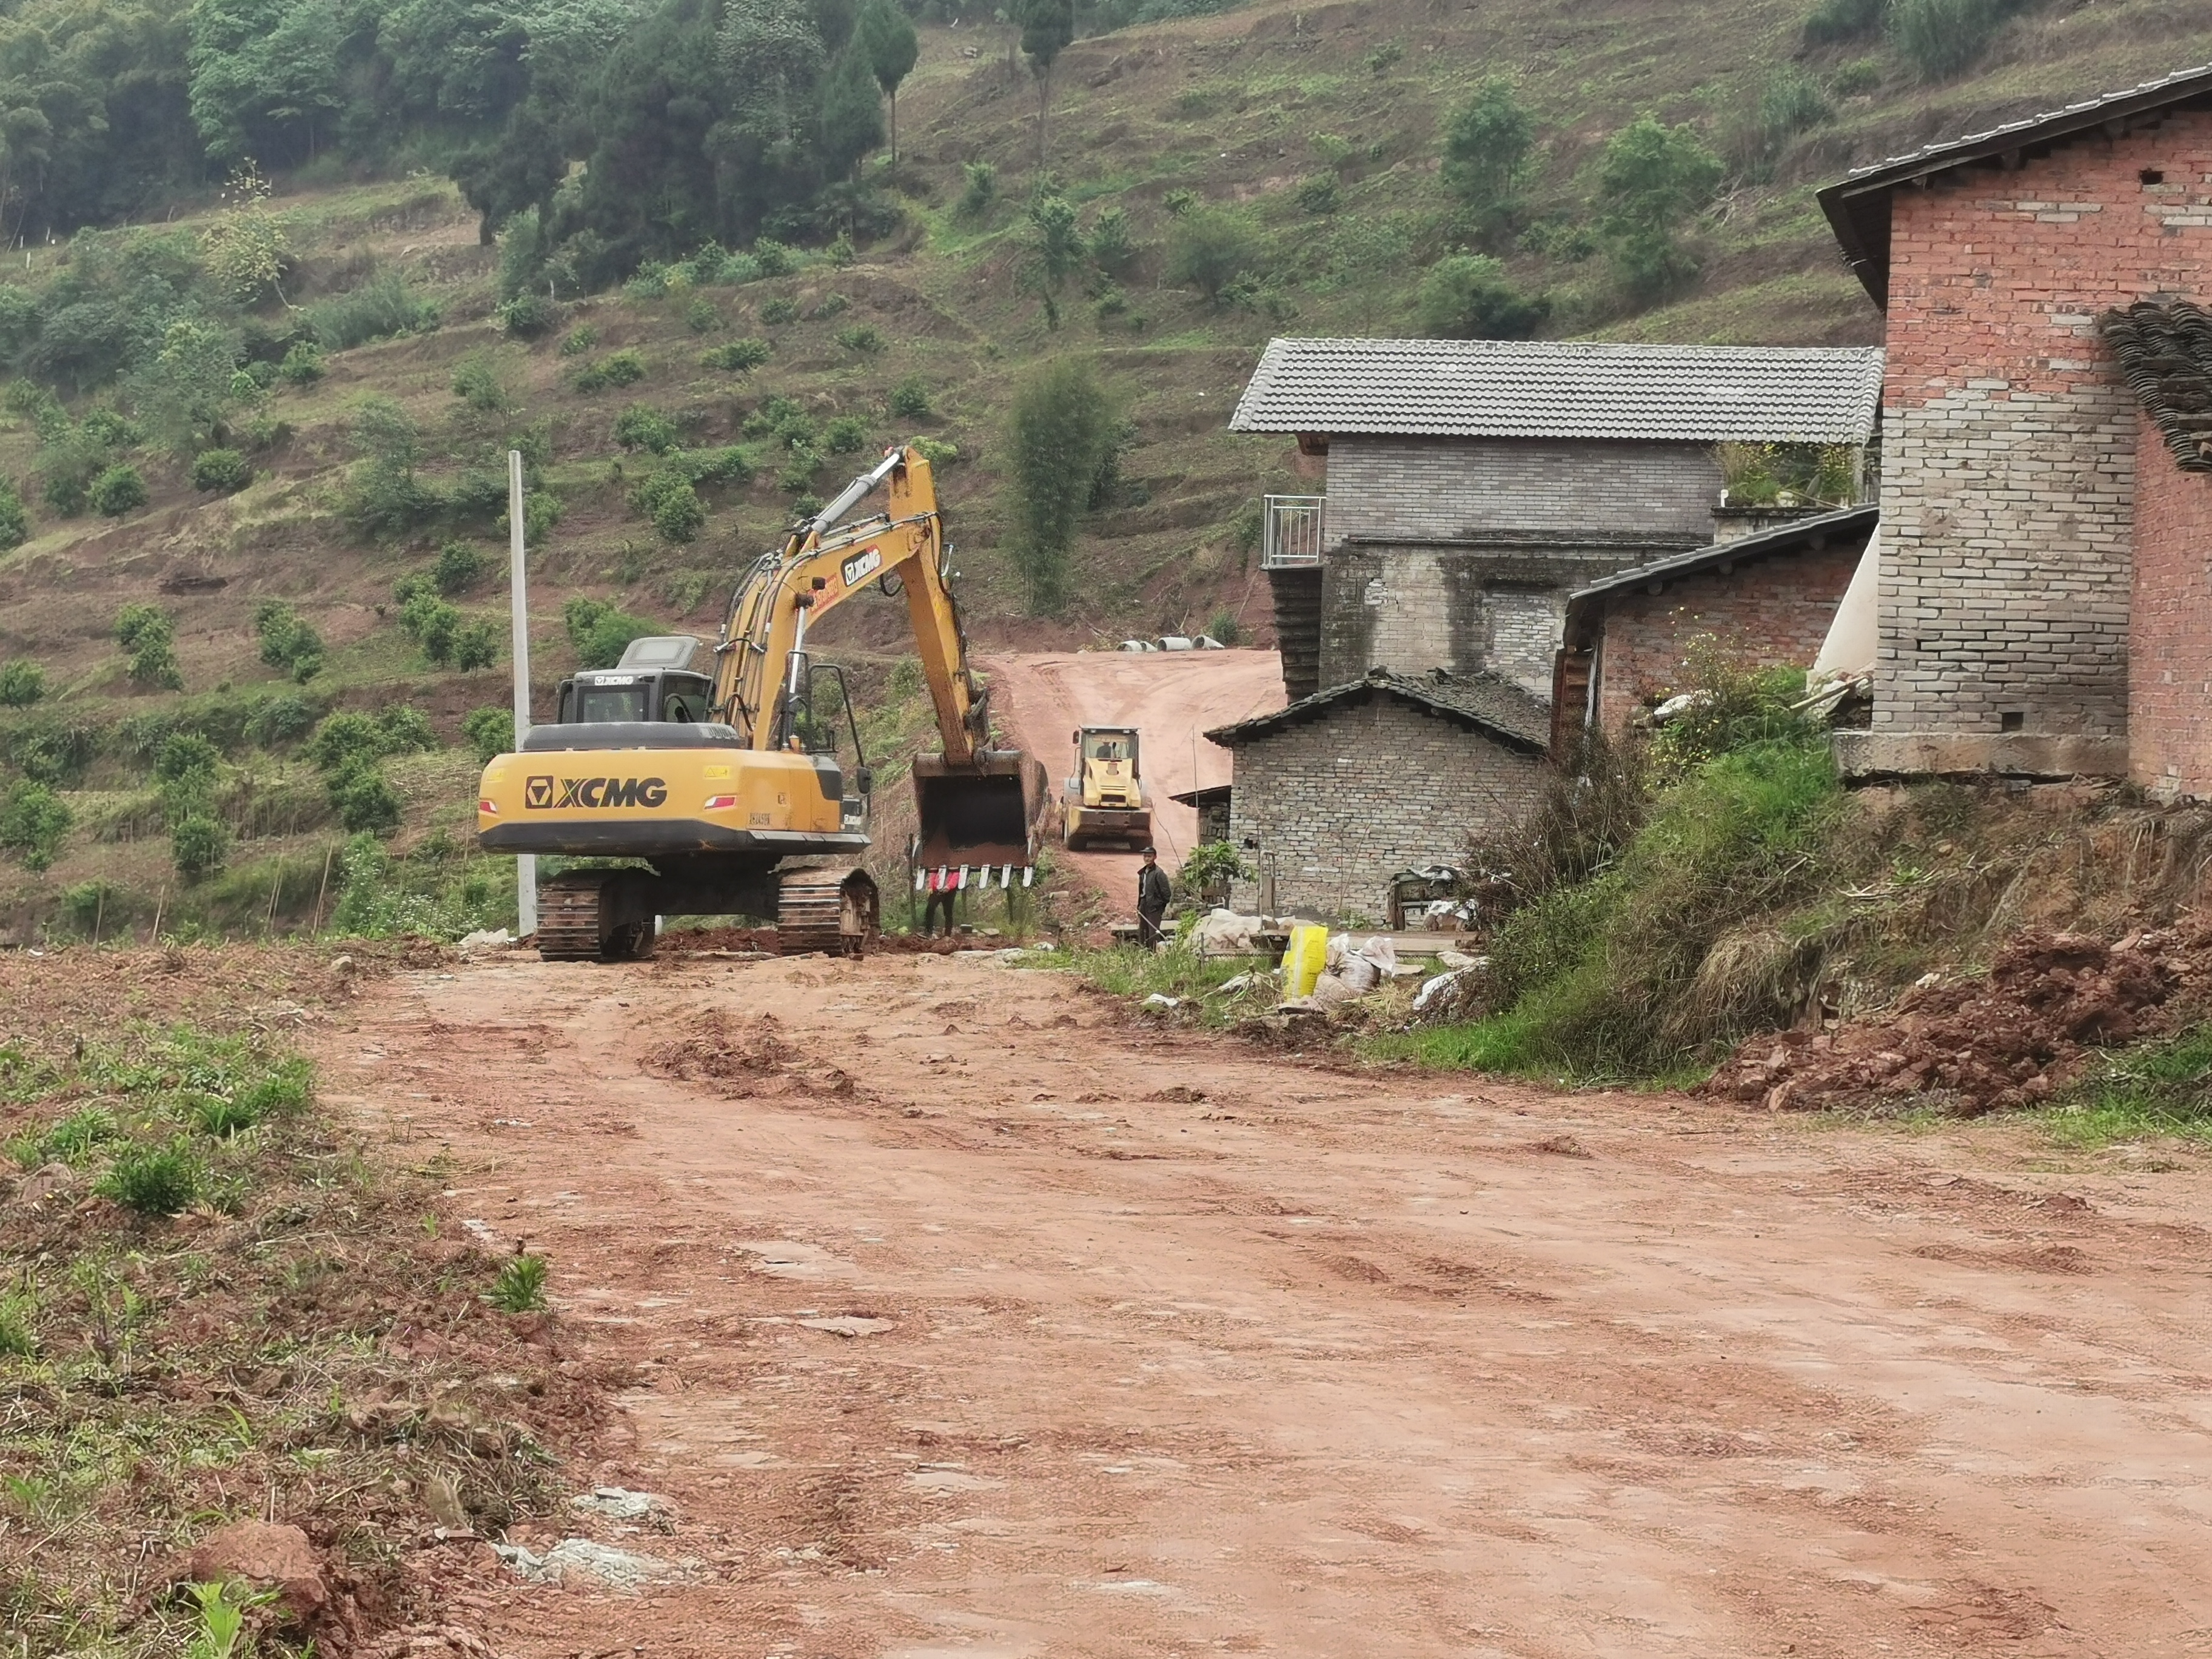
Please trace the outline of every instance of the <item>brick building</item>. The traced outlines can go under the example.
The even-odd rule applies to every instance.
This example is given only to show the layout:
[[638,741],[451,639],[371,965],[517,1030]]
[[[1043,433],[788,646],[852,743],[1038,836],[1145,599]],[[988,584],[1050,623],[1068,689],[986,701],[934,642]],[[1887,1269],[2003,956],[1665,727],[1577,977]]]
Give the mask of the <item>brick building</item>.
[[1711,544],[1723,484],[1713,447],[1723,441],[1866,445],[1874,428],[1882,371],[1879,350],[1684,347],[1581,343],[1277,338],[1270,343],[1231,422],[1233,431],[1294,434],[1308,466],[1326,465],[1326,497],[1295,498],[1310,532],[1279,538],[1271,520],[1267,557],[1291,696],[1358,679],[1370,670],[1494,672],[1539,697],[1548,694],[1568,594],[1609,574]]
[[1638,710],[1679,690],[1684,655],[1698,635],[1711,636],[1731,659],[1765,666],[1810,665],[1818,653],[1875,528],[1876,508],[1866,506],[1806,519],[1615,574],[1575,592],[1569,599],[1553,696],[1553,748],[1563,753],[1577,726],[1586,724],[1616,732]]
[[2105,315],[2100,328],[2140,404],[2130,664],[2129,736],[2130,775],[2161,796],[2212,798],[2212,315],[2187,301],[2146,302]]
[[2129,774],[2167,793],[2206,793],[2204,683],[2205,592],[2204,491],[2142,409],[2097,319],[2148,301],[2160,306],[2212,291],[2212,69],[2201,69],[1863,169],[1820,195],[1844,253],[1887,317],[1878,653],[1872,730],[1838,736],[1844,769],[1858,775],[1985,771],[2034,777]]
[[1548,720],[1547,706],[1510,682],[1492,674],[1399,676],[1376,669],[1352,682],[1304,697],[1276,712],[1206,733],[1235,756],[1235,783],[1230,803],[1230,837],[1258,873],[1234,883],[1231,902],[1241,910],[1381,920],[1388,911],[1390,878],[1407,868],[1463,862],[1468,837],[1510,829],[1523,820],[1537,799]]

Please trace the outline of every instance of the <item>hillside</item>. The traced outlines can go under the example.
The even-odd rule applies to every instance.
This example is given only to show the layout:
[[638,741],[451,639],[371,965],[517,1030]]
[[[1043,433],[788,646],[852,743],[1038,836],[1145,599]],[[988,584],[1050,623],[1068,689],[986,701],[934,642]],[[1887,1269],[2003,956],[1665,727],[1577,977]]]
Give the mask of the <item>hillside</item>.
[[[1513,76],[1537,140],[1521,230],[1503,252],[1510,281],[1551,302],[1550,332],[1714,342],[1857,343],[1878,338],[1878,318],[1835,258],[1810,191],[1846,167],[1925,141],[2212,58],[2212,7],[2124,0],[2027,9],[1966,77],[1926,86],[1875,36],[1805,52],[1802,3],[1491,1],[1449,11],[1403,0],[1304,8],[1263,3],[1077,40],[1054,68],[1048,174],[1088,231],[1119,209],[1133,246],[1113,278],[1088,264],[1071,276],[1048,327],[1025,207],[1039,186],[1036,87],[1007,26],[929,26],[898,101],[900,168],[869,164],[896,222],[845,250],[801,249],[781,275],[702,264],[559,302],[544,332],[526,340],[499,326],[501,250],[479,243],[477,216],[441,176],[343,178],[329,165],[278,178],[264,213],[289,252],[280,293],[243,319],[243,350],[271,362],[302,325],[352,337],[411,321],[411,331],[327,351],[322,378],[252,387],[225,417],[255,475],[236,495],[198,491],[136,405],[148,392],[57,356],[64,289],[127,307],[150,282],[204,283],[203,235],[240,219],[210,194],[149,222],[29,249],[0,291],[1,323],[40,304],[53,404],[19,384],[0,442],[0,472],[23,481],[30,538],[0,559],[0,662],[36,662],[45,697],[0,714],[0,790],[29,778],[58,787],[74,818],[49,871],[0,862],[0,901],[10,928],[148,922],[156,904],[220,928],[328,914],[331,805],[295,728],[334,708],[420,708],[440,747],[384,761],[423,884],[447,896],[444,917],[496,915],[501,878],[459,858],[471,817],[465,714],[503,702],[504,662],[465,674],[433,665],[401,626],[393,585],[455,539],[483,553],[488,570],[453,596],[465,619],[499,612],[497,505],[469,505],[470,475],[520,436],[560,516],[533,558],[538,680],[546,686],[574,660],[561,612],[580,594],[665,626],[711,633],[735,573],[787,523],[795,496],[829,493],[882,443],[918,434],[957,450],[943,474],[972,632],[994,648],[1062,648],[1227,619],[1264,641],[1268,612],[1253,551],[1257,496],[1300,484],[1289,445],[1233,438],[1223,424],[1260,346],[1272,332],[1413,332],[1420,276],[1464,234],[1437,168],[1445,118],[1488,76]],[[1068,351],[1094,355],[1132,422],[1114,483],[1080,526],[1072,605],[1054,619],[1026,616],[1003,501],[1006,409],[1028,366]],[[1588,228],[1593,173],[1607,137],[1644,112],[1698,128],[1732,170],[1690,240],[1703,267],[1668,303],[1639,308],[1622,295]],[[210,808],[235,837],[223,874],[178,878],[149,770],[169,733],[202,730],[222,752]],[[739,454],[750,482],[701,482],[708,520],[693,541],[667,541],[631,502],[633,487],[663,463],[616,441],[617,416],[643,404],[690,456]],[[356,417],[368,395],[392,399],[416,428],[415,474],[449,505],[381,533],[361,525]],[[88,412],[118,404],[140,422],[96,455],[137,469],[149,499],[112,520],[43,505],[36,482],[67,443],[92,444]],[[911,742],[919,709],[890,691],[902,612],[865,604],[836,617],[818,638],[868,667],[888,741]],[[1179,214],[1232,210],[1243,228],[1241,279],[1214,301],[1168,279]],[[113,624],[131,603],[154,603],[171,616],[181,692],[133,684]],[[260,658],[256,607],[286,601],[325,642],[321,668],[296,689]],[[1752,140],[1744,122],[1790,66],[1824,90],[1817,118]],[[716,347],[759,338],[769,355],[749,370],[705,364]],[[975,162],[995,170],[989,200],[963,204]],[[792,477],[794,431],[820,465]]]

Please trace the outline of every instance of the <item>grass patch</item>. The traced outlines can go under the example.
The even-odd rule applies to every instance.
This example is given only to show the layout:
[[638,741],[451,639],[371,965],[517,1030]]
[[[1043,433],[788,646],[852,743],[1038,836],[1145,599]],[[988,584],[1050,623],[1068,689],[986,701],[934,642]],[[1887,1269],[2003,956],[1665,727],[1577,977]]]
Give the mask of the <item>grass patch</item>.
[[2174,1036],[2099,1055],[2093,1071],[2066,1089],[2059,1100],[2032,1115],[2045,1133],[2060,1144],[2087,1150],[2157,1136],[2212,1146],[2212,1021],[2206,1021]]
[[[0,1139],[15,1168],[68,1163],[10,1204],[0,1241],[0,1395],[12,1402],[0,1458],[0,1652],[18,1659],[77,1653],[191,1653],[210,1622],[188,1589],[138,1603],[147,1554],[180,1551],[225,1521],[267,1512],[329,1541],[335,1567],[362,1585],[370,1620],[407,1606],[398,1565],[413,1539],[441,1519],[427,1499],[452,1492],[473,1524],[490,1533],[560,1503],[549,1442],[598,1414],[598,1383],[561,1373],[527,1325],[494,1315],[483,1298],[514,1270],[468,1237],[441,1200],[445,1170],[398,1170],[322,1112],[309,1060],[252,1026],[248,993],[191,1021],[118,1025],[94,1010],[112,1006],[112,952],[65,951],[41,963],[37,994],[15,1000],[15,1040],[0,1060]],[[199,1006],[183,974],[167,975],[140,973],[176,1007]],[[258,1653],[307,1652],[307,1632],[262,1631]],[[299,957],[287,987],[310,982]]]
[[[1103,992],[1137,1002],[1155,994],[1176,998],[1194,1007],[1204,1024],[1218,1026],[1259,1010],[1255,995],[1222,992],[1221,986],[1232,978],[1273,966],[1265,957],[1202,957],[1190,951],[1170,946],[1154,953],[1126,945],[1101,949],[1080,949],[1044,956],[1037,964],[1072,973]],[[1262,994],[1267,1006],[1273,1006],[1275,991],[1272,982]]]

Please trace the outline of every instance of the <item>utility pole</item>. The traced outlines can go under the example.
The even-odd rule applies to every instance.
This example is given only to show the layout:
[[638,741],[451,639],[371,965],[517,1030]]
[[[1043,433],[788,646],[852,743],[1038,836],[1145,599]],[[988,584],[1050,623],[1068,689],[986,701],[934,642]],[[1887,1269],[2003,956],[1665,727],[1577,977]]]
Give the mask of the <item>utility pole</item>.
[[[526,575],[526,522],[523,459],[519,450],[509,451],[512,651],[514,674],[514,745],[520,751],[532,726],[528,617]],[[526,938],[538,930],[536,855],[517,855],[519,933]]]

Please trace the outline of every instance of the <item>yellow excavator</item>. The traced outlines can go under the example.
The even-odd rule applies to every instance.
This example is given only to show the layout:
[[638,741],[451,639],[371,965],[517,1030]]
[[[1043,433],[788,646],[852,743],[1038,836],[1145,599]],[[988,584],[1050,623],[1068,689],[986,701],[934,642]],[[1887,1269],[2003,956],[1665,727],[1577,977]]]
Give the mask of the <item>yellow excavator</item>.
[[[1042,765],[1020,751],[990,750],[988,695],[974,676],[947,569],[944,526],[928,461],[908,447],[894,451],[757,562],[734,594],[715,645],[683,635],[635,640],[614,669],[578,672],[561,686],[556,720],[531,727],[520,752],[493,758],[480,781],[477,839],[487,851],[631,860],[625,867],[568,870],[541,884],[538,946],[543,957],[617,959],[650,951],[659,915],[774,915],[780,951],[862,954],[878,927],[879,896],[873,880],[852,863],[868,847],[872,781],[842,670],[811,660],[805,644],[810,621],[866,589],[904,598],[945,752],[913,763],[920,830],[908,851],[918,865],[959,872],[959,884],[1030,883],[1048,797]],[[883,509],[848,523],[848,515],[881,489]]]

